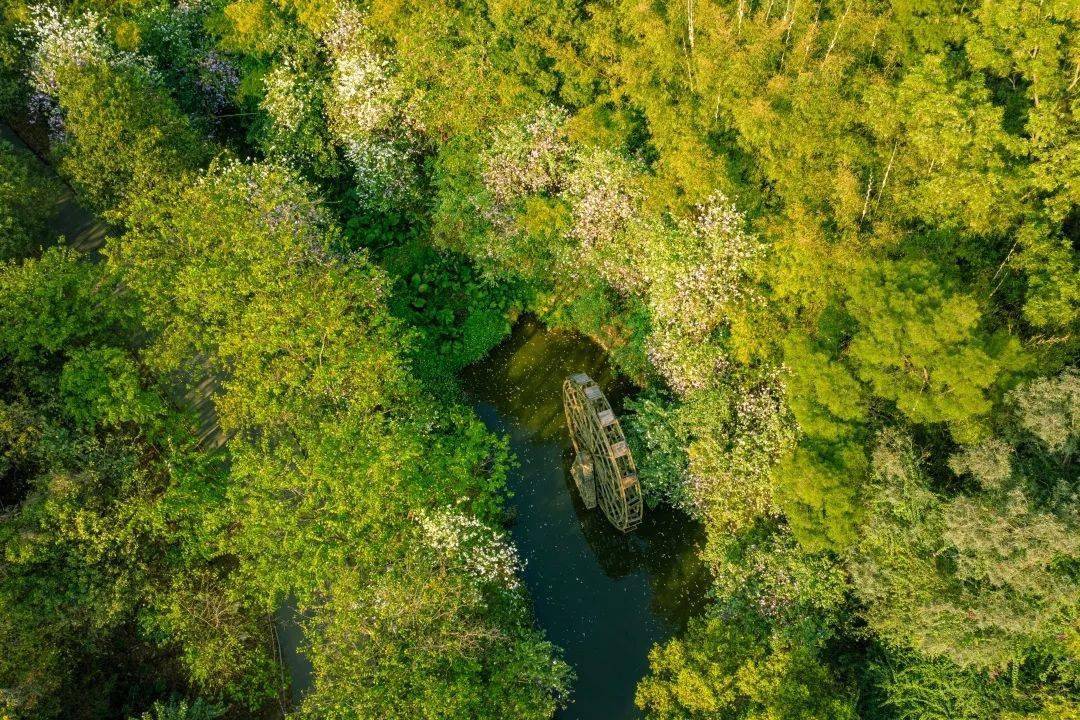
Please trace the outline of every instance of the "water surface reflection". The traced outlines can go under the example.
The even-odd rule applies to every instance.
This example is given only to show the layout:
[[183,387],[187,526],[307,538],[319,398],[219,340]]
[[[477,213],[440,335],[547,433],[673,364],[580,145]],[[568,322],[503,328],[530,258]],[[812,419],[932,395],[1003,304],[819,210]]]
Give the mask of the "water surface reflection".
[[511,473],[512,504],[518,513],[511,533],[526,563],[524,578],[534,600],[537,619],[552,641],[563,647],[578,676],[572,705],[558,716],[567,720],[617,719],[638,717],[632,701],[636,684],[647,669],[647,654],[652,645],[673,635],[702,604],[709,580],[696,550],[704,540],[700,526],[667,508],[646,509],[645,520],[636,531],[625,536],[610,526],[600,511],[586,511],[574,491],[570,474],[571,452],[561,405],[561,383],[568,374],[584,370],[601,385],[617,413],[631,387],[615,377],[601,348],[577,335],[547,330],[530,317],[519,322],[511,336],[485,359],[462,373],[462,383],[479,416],[491,430],[507,435],[521,465]]

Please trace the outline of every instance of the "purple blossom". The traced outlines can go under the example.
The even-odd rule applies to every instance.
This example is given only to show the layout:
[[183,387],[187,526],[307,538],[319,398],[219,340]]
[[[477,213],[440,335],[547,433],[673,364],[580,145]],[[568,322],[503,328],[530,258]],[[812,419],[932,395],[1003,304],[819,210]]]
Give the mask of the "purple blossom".
[[198,63],[199,74],[197,85],[211,111],[218,112],[228,106],[234,93],[240,82],[239,74],[232,62],[213,51],[208,51]]
[[68,140],[68,135],[66,131],[62,110],[52,97],[40,91],[36,91],[28,98],[28,117],[31,122],[37,124],[43,124],[47,127],[50,143],[54,145],[62,144]]

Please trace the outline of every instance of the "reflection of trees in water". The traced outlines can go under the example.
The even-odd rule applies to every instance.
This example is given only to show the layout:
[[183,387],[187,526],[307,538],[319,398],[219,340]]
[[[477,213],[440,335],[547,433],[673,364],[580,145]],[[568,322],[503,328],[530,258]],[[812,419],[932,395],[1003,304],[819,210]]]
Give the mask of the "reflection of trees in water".
[[570,471],[573,452],[568,450],[563,457],[564,483],[573,500],[574,509],[587,542],[603,572],[609,577],[617,579],[642,571],[647,572],[653,593],[652,608],[654,613],[675,629],[683,629],[689,617],[704,607],[711,582],[707,565],[701,560],[699,551],[705,540],[703,528],[684,514],[667,507],[646,509],[644,520],[637,530],[624,534],[612,527],[600,510],[589,510],[585,508],[574,486]]
[[681,629],[691,613],[703,605],[709,582],[707,567],[699,560],[698,546],[704,543],[704,533],[699,524],[669,508],[646,509],[644,521],[636,531],[624,535],[613,528],[600,510],[585,510],[570,475],[571,452],[562,405],[562,381],[571,374],[584,371],[599,383],[618,414],[622,411],[622,400],[632,388],[628,383],[615,378],[603,350],[583,336],[547,330],[535,319],[527,316],[515,325],[512,335],[481,362],[466,369],[461,376],[469,396],[493,406],[501,416],[512,418],[530,433],[529,442],[557,442],[564,450],[562,467],[565,489],[570,495],[585,538],[604,574],[616,579],[638,572],[647,571],[653,594],[652,612],[676,630]]
[[700,550],[704,543],[704,530],[699,524],[672,510],[665,508],[666,522],[671,527],[662,533],[663,539],[662,544],[669,549],[661,552],[671,560],[651,569],[651,583],[654,595],[652,604],[654,612],[675,628],[681,631],[691,616],[699,613],[705,606],[712,583],[711,574],[707,565],[702,559]]
[[511,336],[483,361],[467,369],[462,376],[470,396],[493,404],[501,414],[514,418],[540,441],[565,440],[565,422],[562,405],[561,385],[566,376],[576,372],[586,372],[606,390],[620,396],[625,386],[615,380],[603,350],[585,337],[548,330],[532,317],[526,317],[516,325]]

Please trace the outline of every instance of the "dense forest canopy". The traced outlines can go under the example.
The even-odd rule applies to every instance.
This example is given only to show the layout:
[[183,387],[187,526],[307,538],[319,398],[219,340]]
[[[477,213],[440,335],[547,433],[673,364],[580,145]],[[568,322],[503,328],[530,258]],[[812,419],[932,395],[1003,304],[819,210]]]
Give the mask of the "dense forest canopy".
[[[279,715],[286,695],[269,618],[287,601],[301,614],[315,682],[291,715],[314,718],[547,718],[572,697],[573,673],[533,620],[503,508],[513,457],[464,404],[453,376],[496,346],[522,311],[593,338],[639,388],[625,417],[648,502],[674,505],[705,526],[713,585],[707,609],[678,637],[653,649],[635,700],[648,718],[1080,719],[1080,5],[1073,0],[690,0],[674,3],[493,0],[82,0],[56,5],[0,0],[0,113],[39,149],[59,178],[28,153],[0,142],[0,639],[0,713],[6,718],[235,718]],[[80,255],[47,229],[62,182],[115,229],[99,256]],[[198,388],[212,400],[219,431],[207,439],[186,397]]]

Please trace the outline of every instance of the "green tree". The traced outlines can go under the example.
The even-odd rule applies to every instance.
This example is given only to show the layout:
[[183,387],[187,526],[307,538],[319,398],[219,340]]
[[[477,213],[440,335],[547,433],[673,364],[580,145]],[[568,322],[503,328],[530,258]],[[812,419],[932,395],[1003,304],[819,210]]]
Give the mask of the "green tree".
[[474,520],[452,512],[424,516],[402,552],[406,555],[388,571],[364,581],[356,573],[341,573],[316,613],[319,620],[308,626],[313,638],[312,657],[316,667],[315,690],[305,699],[300,715],[313,718],[392,715],[402,717],[548,718],[562,700],[568,673],[566,664],[551,661],[552,647],[534,632],[518,624],[524,598],[514,578],[516,555],[499,537]]
[[[329,678],[305,703],[315,715],[336,715],[357,704],[373,714],[419,715],[413,691],[440,686],[449,667],[436,650],[425,656],[424,643],[442,636],[476,623],[493,643],[469,642],[456,650],[461,673],[445,694],[446,714],[475,714],[482,707],[516,706],[526,718],[550,713],[565,681],[564,668],[528,621],[528,607],[519,601],[501,609],[477,601],[459,567],[429,587],[428,575],[416,569],[408,518],[427,509],[456,505],[473,524],[497,515],[506,466],[505,451],[471,415],[432,404],[409,377],[405,355],[411,336],[387,309],[389,279],[360,252],[346,249],[340,231],[293,172],[273,164],[215,164],[198,182],[179,187],[168,207],[153,199],[132,204],[131,229],[109,253],[109,262],[147,306],[147,320],[157,339],[148,356],[163,370],[181,370],[199,363],[223,380],[214,400],[231,456],[232,490],[228,499],[234,523],[227,542],[239,565],[231,581],[246,589],[269,612],[282,597],[292,596],[313,613],[310,653],[317,675]],[[356,594],[360,589],[424,603],[398,636],[392,615],[370,630],[399,649],[381,665],[366,654],[373,650],[357,636]],[[479,705],[478,684],[499,678]],[[512,570],[502,581],[516,583]]]
[[0,141],[0,216],[0,261],[20,257],[52,240],[46,236],[47,222],[60,195],[60,187],[53,177],[48,176],[35,158],[4,141]]
[[913,263],[874,268],[851,288],[852,298],[849,308],[860,327],[846,350],[860,378],[869,383],[876,395],[892,400],[911,421],[918,423],[946,422],[959,441],[970,441],[985,433],[982,424],[991,409],[997,385],[1025,364],[1018,340],[1005,332],[989,333],[979,327],[982,314],[973,297],[949,291],[948,284],[927,264]]
[[692,619],[684,635],[656,647],[650,652],[650,674],[639,683],[636,700],[649,718],[856,718],[853,689],[829,664],[826,648],[844,614],[847,588],[843,568],[829,557],[805,555],[795,538],[782,527],[761,523],[737,535],[717,531],[710,533],[706,554],[716,578],[715,603],[700,617]]
[[737,621],[725,617],[706,620],[694,619],[684,638],[654,648],[650,655],[651,674],[639,686],[635,700],[647,717],[660,719],[729,718],[763,720],[767,718],[836,720],[856,717],[851,696],[811,651],[776,638],[762,637],[738,627]]
[[[53,247],[35,259],[0,266],[0,370],[4,388],[0,398],[0,464],[7,479],[2,500],[9,509],[0,523],[0,546],[5,560],[0,577],[0,600],[5,612],[4,639],[20,653],[0,666],[3,711],[14,717],[102,717],[123,714],[132,700],[140,707],[164,687],[197,688],[217,697],[245,697],[253,709],[265,702],[270,663],[267,639],[258,631],[227,655],[218,648],[221,663],[212,679],[169,666],[171,656],[199,652],[200,639],[151,631],[146,621],[156,613],[163,590],[221,559],[214,545],[190,530],[213,527],[216,511],[207,487],[220,487],[223,479],[220,461],[201,453],[194,420],[171,403],[168,393],[138,360],[136,309],[101,266],[91,265],[68,249]],[[236,626],[251,617],[249,609],[238,618],[218,616],[214,644],[236,633]],[[173,599],[192,623],[196,619],[193,593]]]
[[1059,630],[1073,619],[1080,590],[1069,568],[1076,562],[1080,549],[1075,532],[1055,515],[1037,509],[1018,487],[942,499],[932,491],[907,439],[887,434],[876,449],[867,518],[852,567],[856,591],[867,606],[865,615],[872,628],[887,640],[931,656],[946,656],[962,667],[1000,669],[1035,652],[1070,653]]
[[110,209],[123,200],[141,196],[177,172],[197,168],[206,158],[205,145],[165,92],[157,88],[146,71],[136,66],[113,69],[95,63],[89,66],[62,69],[59,103],[65,114],[65,125],[73,140],[60,148],[59,168],[85,200],[98,210]]

